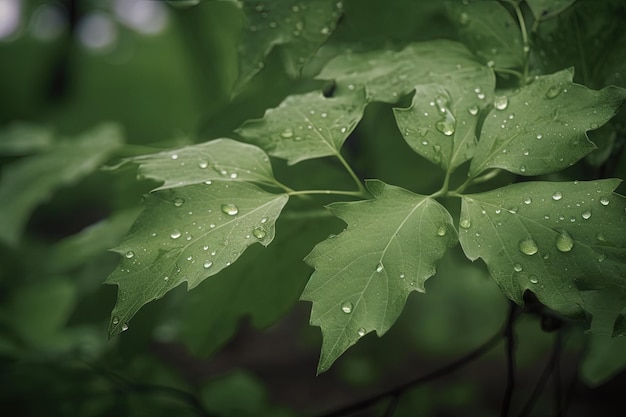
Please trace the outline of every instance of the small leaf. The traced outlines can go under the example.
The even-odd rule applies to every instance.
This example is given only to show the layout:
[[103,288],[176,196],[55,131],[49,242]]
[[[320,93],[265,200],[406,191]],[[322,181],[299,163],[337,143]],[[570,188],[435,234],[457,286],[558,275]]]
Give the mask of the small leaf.
[[456,245],[457,239],[450,214],[435,200],[371,179],[366,185],[375,199],[361,202],[335,203],[328,206],[329,211],[349,224],[345,231],[318,244],[304,260],[316,269],[303,293],[302,299],[313,302],[311,324],[321,327],[323,335],[322,352],[317,372],[325,372],[339,356],[365,334],[375,330],[380,336],[389,329],[402,311],[408,294],[412,291],[424,292],[424,282],[434,274],[436,264],[443,256],[448,248]]
[[626,287],[626,234],[624,235],[626,198],[613,193],[620,180],[602,180],[598,181],[566,183],[544,182],[524,182],[485,193],[463,196],[460,225],[460,240],[467,257],[472,260],[482,258],[505,295],[517,303],[523,304],[523,291],[531,290],[544,305],[566,316],[577,317],[582,315],[585,305],[581,292],[595,289],[609,297],[617,289]]
[[248,121],[235,131],[247,140],[259,146],[273,156],[287,159],[289,164],[294,164],[303,160],[339,154],[340,149],[363,115],[366,102],[362,93],[358,94],[344,95],[332,98],[326,98],[318,91],[304,94],[288,96],[277,108],[267,110],[263,119]]
[[274,223],[288,199],[285,194],[277,195],[268,193],[249,183],[216,181],[209,185],[198,184],[170,190],[157,191],[145,197],[147,208],[139,217],[129,233],[115,251],[122,255],[121,262],[105,283],[118,285],[118,300],[113,312],[108,335],[113,336],[127,328],[128,322],[144,304],[160,297],[183,282],[187,282],[188,289],[193,288],[208,277],[214,275],[237,260],[246,248],[256,242],[267,246],[274,238]]
[[566,9],[572,5],[576,0],[525,0],[537,20],[541,20],[550,18],[559,14]]
[[498,68],[521,68],[524,62],[524,55],[521,32],[518,23],[504,6],[497,1],[482,1],[465,4],[454,2],[446,2],[449,15],[457,24],[461,40],[490,66]]
[[[401,96],[412,92],[416,85],[438,83],[445,86],[453,82],[465,86],[472,91],[478,88],[478,94],[485,94],[493,90],[493,74],[491,70],[476,60],[475,56],[463,45],[446,40],[438,40],[411,44],[399,51],[386,50],[360,53],[346,53],[331,60],[317,77],[318,79],[335,80],[337,85],[337,93],[354,90],[365,87],[368,100],[395,103]],[[477,84],[477,80],[490,80],[485,85]]]
[[240,0],[239,3],[245,15],[245,20],[243,32],[239,47],[239,65],[240,71],[238,84],[242,85],[263,68],[263,62],[265,58],[275,46],[280,45],[284,62],[289,73],[293,76],[297,76],[304,65],[333,32],[342,10],[342,3],[335,0],[310,0],[306,2],[290,0]]
[[[408,144],[419,154],[445,169],[453,169],[471,158],[477,143],[475,130],[480,111],[485,108],[488,104],[484,94],[479,98],[474,94],[468,94],[458,85],[451,83],[446,87],[435,84],[417,86],[411,107],[404,109],[394,108],[394,114],[399,128]],[[491,78],[487,77],[482,82],[478,81],[477,85],[489,85]]]
[[[104,125],[83,134],[74,140],[69,140],[49,148],[47,152],[19,160],[3,168],[0,186],[0,241],[15,247],[19,242],[21,233],[30,215],[36,206],[48,199],[57,188],[71,183],[91,173],[107,160],[111,154],[121,146],[122,142],[121,133],[115,125]],[[32,131],[35,135],[41,135],[39,131]],[[39,142],[41,138],[34,141]]]
[[248,181],[271,185],[276,183],[268,157],[262,150],[255,146],[235,141],[231,139],[217,139],[208,142],[163,152],[135,157],[129,160],[139,165],[138,173],[140,177],[153,179],[164,183],[155,190],[166,189],[194,184],[200,184],[210,181]]
[[597,147],[588,140],[585,132],[597,128],[612,118],[626,97],[626,90],[618,87],[610,86],[598,91],[591,90],[584,86],[572,83],[573,70],[565,70],[551,75],[539,77],[531,84],[524,87],[517,94],[502,96],[484,122],[478,145],[470,169],[470,175],[476,175],[488,168],[502,168],[519,175],[539,175],[557,171],[572,165]]

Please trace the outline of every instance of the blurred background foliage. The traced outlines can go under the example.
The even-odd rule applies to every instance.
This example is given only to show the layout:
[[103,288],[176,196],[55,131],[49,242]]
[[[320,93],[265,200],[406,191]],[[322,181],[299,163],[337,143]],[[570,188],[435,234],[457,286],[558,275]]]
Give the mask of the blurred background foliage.
[[[117,264],[117,255],[106,251],[118,243],[141,210],[141,196],[155,185],[138,179],[132,166],[114,170],[97,167],[125,157],[230,136],[235,128],[281,102],[289,94],[330,87],[312,78],[330,58],[345,49],[398,48],[409,42],[439,38],[459,39],[456,22],[447,16],[444,2],[404,0],[346,0],[335,32],[303,69],[301,78],[284,67],[279,46],[270,52],[261,71],[234,92],[238,76],[238,44],[246,19],[235,2],[186,0],[0,0],[0,204],[13,210],[0,216],[0,408],[6,415],[103,416],[282,416],[313,415],[336,409],[436,369],[472,351],[499,332],[507,316],[508,304],[481,264],[467,262],[458,246],[449,253],[424,294],[412,294],[399,323],[382,339],[370,335],[343,356],[329,373],[314,377],[321,337],[318,329],[307,326],[309,305],[296,302],[311,271],[301,260],[319,240],[344,228],[340,221],[328,217],[280,218],[276,240],[269,248],[253,247],[233,267],[189,293],[180,288],[140,310],[127,333],[107,341],[108,318],[115,299],[115,288],[100,285]],[[560,376],[538,399],[534,409],[548,413],[554,410],[555,392],[568,391],[569,415],[609,412],[617,406],[626,376],[620,371],[626,363],[626,340],[584,335],[582,324],[563,322],[538,308],[516,321],[518,382],[512,406],[522,410],[538,381],[556,343],[562,343]],[[532,30],[534,70],[546,73],[574,65],[578,81],[596,89],[611,83],[626,87],[625,3],[619,0],[577,1]],[[389,104],[373,103],[344,150],[362,178],[376,178],[423,193],[436,190],[444,174],[407,148],[395,124]],[[506,373],[502,345],[478,361],[442,379],[406,391],[397,405],[396,415],[432,416],[497,415]],[[549,177],[554,180],[624,177],[624,111],[609,126],[592,133],[601,149],[567,171]],[[313,160],[289,168],[281,161],[273,161],[278,178],[290,178],[291,184],[336,184],[339,167],[325,160]],[[358,415],[383,415],[388,404],[384,401]],[[498,178],[502,185],[517,180],[510,174]],[[562,325],[556,332],[547,324],[551,319]],[[457,202],[449,203],[450,211],[458,214]],[[532,22],[531,10],[523,6],[527,18]],[[232,280],[241,283],[234,294]]]

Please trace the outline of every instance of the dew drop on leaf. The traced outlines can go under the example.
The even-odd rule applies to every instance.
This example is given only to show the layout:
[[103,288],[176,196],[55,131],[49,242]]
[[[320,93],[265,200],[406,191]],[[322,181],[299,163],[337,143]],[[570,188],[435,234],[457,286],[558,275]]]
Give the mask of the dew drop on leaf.
[[353,304],[350,302],[346,302],[342,304],[341,308],[343,312],[347,314],[351,313],[353,308]]
[[508,102],[509,104],[508,98],[505,96],[499,96],[494,99],[494,107],[498,110],[505,110],[508,106]]
[[173,201],[174,206],[179,207],[180,207],[184,204],[185,200],[182,198],[174,198]]
[[469,229],[471,225],[471,223],[469,219],[462,219],[459,224],[461,228],[465,229]]
[[587,211],[582,212],[581,217],[586,220],[590,218],[592,214],[590,210],[585,210]]
[[523,202],[525,203],[523,204],[530,205],[532,203],[532,199],[530,197],[526,197],[527,198],[524,198]]
[[379,273],[383,271],[384,267],[382,263],[378,263],[375,270],[378,274]]
[[120,321],[119,317],[115,316],[112,319],[112,324],[114,325],[118,325]]
[[446,235],[447,231],[446,227],[443,225],[442,225],[438,227],[437,232],[437,236],[438,236],[442,237]]
[[515,272],[521,272],[523,269],[522,265],[515,263],[517,264],[514,264],[513,268]]
[[537,284],[538,282],[538,278],[536,276],[532,275],[529,277],[529,281],[534,284]]
[[561,87],[559,86],[551,86],[546,92],[545,96],[549,99],[553,99],[557,97],[561,92]]
[[610,201],[607,197],[603,197],[600,199],[600,203],[604,206],[605,206],[609,205]]
[[469,113],[469,114],[474,115],[474,116],[478,114],[479,110],[479,107],[476,105],[472,105],[467,109]]
[[125,253],[125,257],[129,259],[134,257],[135,255],[136,254],[132,251],[128,251]]
[[363,337],[366,333],[366,330],[362,327],[358,329],[357,334],[358,332],[359,337]]
[[284,138],[289,138],[293,137],[294,134],[292,129],[291,128],[287,128],[279,135]]
[[204,262],[203,265],[204,268],[207,269],[211,268],[213,264],[213,262],[209,260],[208,260]]
[[127,331],[129,327],[128,324],[124,323],[121,328],[122,331]]
[[535,241],[531,238],[527,238],[519,242],[518,249],[524,254],[530,256],[536,254],[538,251],[538,247]]
[[208,167],[208,162],[206,161],[201,161],[198,163],[198,167],[202,169],[204,169]]
[[173,154],[170,156],[172,160],[176,160],[178,159],[178,155],[177,154]]
[[175,229],[171,232],[170,237],[173,239],[178,239],[182,235],[180,231],[177,229]]
[[596,236],[597,240],[602,242],[606,241],[606,238],[604,234],[602,233],[598,233]]
[[239,211],[238,207],[234,204],[231,203],[221,204],[221,211],[225,214],[232,216],[236,215],[240,212]]
[[563,252],[567,252],[571,251],[574,245],[574,241],[570,234],[566,231],[564,230],[559,233],[556,239],[556,246],[559,251]]
[[600,264],[601,263],[605,260],[607,256],[604,254],[600,254],[597,260]]
[[553,193],[552,198],[554,201],[558,201],[562,199],[562,193],[557,191],[558,192]]
[[266,232],[264,228],[259,226],[254,228],[252,233],[254,237],[260,240],[265,238],[266,234]]
[[435,127],[437,130],[447,136],[453,135],[455,131],[455,120],[449,112],[447,112],[445,118],[436,122]]
[[536,138],[540,140],[541,138],[542,140],[543,135],[539,133],[539,134],[536,135]]

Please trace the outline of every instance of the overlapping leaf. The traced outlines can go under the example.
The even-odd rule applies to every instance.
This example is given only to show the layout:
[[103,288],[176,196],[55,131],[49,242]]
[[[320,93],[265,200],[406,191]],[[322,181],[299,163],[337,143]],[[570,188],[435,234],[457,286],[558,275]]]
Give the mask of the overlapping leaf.
[[234,262],[248,246],[258,242],[266,246],[274,239],[274,223],[288,199],[286,195],[271,194],[249,183],[221,181],[214,181],[210,184],[197,184],[179,188],[154,192],[146,197],[147,208],[140,216],[127,236],[115,250],[123,256],[116,270],[107,278],[106,283],[118,285],[118,300],[113,312],[109,332],[112,336],[126,329],[131,318],[147,302],[163,296],[166,292],[185,281],[190,290],[207,277],[214,275]]
[[164,182],[157,190],[203,183],[216,180],[223,181],[248,181],[272,185],[276,183],[268,157],[263,151],[255,146],[235,141],[231,139],[217,139],[208,142],[168,151],[135,157],[130,160],[139,165],[138,176]]
[[368,101],[396,102],[400,96],[410,93],[416,85],[438,83],[445,86],[453,82],[467,87],[469,91],[479,90],[475,94],[489,94],[494,81],[490,81],[489,86],[476,84],[478,80],[493,79],[492,71],[478,61],[474,55],[462,44],[445,40],[431,41],[411,44],[399,51],[386,50],[361,53],[346,53],[331,60],[317,77],[320,79],[335,80],[337,84],[337,92],[354,90],[365,87]]
[[288,71],[293,75],[297,75],[307,61],[333,32],[337,21],[341,14],[342,2],[334,0],[310,0],[305,2],[296,0],[241,0],[237,2],[241,7],[245,15],[245,22],[239,48],[240,73],[238,83],[242,85],[261,69],[265,58],[275,46],[281,45],[283,58]]
[[459,237],[467,257],[472,260],[483,258],[491,274],[507,296],[520,305],[523,301],[523,292],[530,289],[544,305],[568,316],[581,316],[586,305],[580,291],[596,290],[610,298],[615,291],[623,291],[626,287],[626,198],[613,193],[620,180],[603,180],[587,182],[562,183],[546,182],[524,182],[486,193],[463,196]]
[[464,43],[488,64],[497,68],[511,68],[522,67],[524,60],[524,54],[521,31],[518,23],[504,6],[499,1],[483,1],[464,4],[457,2],[448,2],[447,6],[450,16],[458,25],[460,36]]
[[304,94],[288,96],[277,108],[267,110],[263,119],[249,121],[236,130],[244,138],[267,151],[270,155],[287,159],[289,164],[294,164],[303,160],[339,154],[340,149],[345,141],[362,117],[366,103],[363,94],[356,94],[344,95],[333,98],[325,98],[319,91]]
[[[408,144],[419,154],[445,169],[453,169],[471,158],[477,143],[476,136],[476,127],[480,111],[489,104],[482,89],[478,86],[479,96],[472,92],[468,94],[465,89],[454,83],[449,83],[446,87],[436,84],[418,85],[410,108],[404,109],[395,108],[394,113],[398,126]],[[482,86],[487,91],[491,91],[493,79],[486,73],[477,73],[482,79],[476,79],[474,85]]]
[[[104,125],[82,135],[76,139],[62,142],[55,146],[49,148],[48,152],[22,159],[3,168],[0,184],[0,241],[10,245],[17,245],[23,228],[29,216],[36,206],[47,199],[57,188],[71,183],[91,173],[122,145],[121,133],[117,127],[112,125]],[[39,142],[41,138],[34,141]]]
[[539,77],[532,83],[524,87],[516,94],[509,96],[502,96],[495,99],[493,111],[486,118],[470,169],[470,174],[475,175],[489,168],[502,168],[519,175],[539,175],[557,171],[570,166],[595,149],[595,145],[587,139],[586,131],[598,128],[612,117],[626,98],[626,89],[610,86],[598,91],[591,90],[584,86],[572,83],[573,74],[571,70],[565,70],[551,75]]
[[376,180],[367,181],[367,188],[376,199],[359,202],[330,204],[329,210],[348,224],[345,231],[318,244],[305,260],[315,269],[301,298],[313,302],[311,324],[321,327],[323,335],[322,353],[318,368],[319,373],[325,371],[342,353],[367,333],[375,330],[380,336],[389,329],[402,311],[408,294],[415,290],[424,292],[424,282],[435,273],[435,266],[448,248],[456,244],[457,238],[450,214],[434,200]]

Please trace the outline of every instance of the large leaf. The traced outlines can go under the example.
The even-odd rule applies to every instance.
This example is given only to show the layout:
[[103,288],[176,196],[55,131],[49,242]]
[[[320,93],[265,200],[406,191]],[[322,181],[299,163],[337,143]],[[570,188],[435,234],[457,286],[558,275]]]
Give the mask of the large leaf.
[[304,94],[288,96],[277,108],[267,110],[263,119],[248,121],[236,131],[246,139],[259,146],[273,156],[287,159],[289,164],[294,164],[303,160],[339,154],[341,147],[362,117],[366,103],[363,94],[356,94],[344,95],[334,98],[326,98],[318,91]]
[[302,295],[303,300],[313,301],[311,324],[322,327],[323,345],[318,371],[325,372],[342,353],[367,333],[375,330],[380,336],[389,329],[401,312],[409,293],[416,290],[423,293],[425,281],[434,274],[436,264],[443,256],[446,250],[457,242],[457,237],[450,214],[434,200],[376,180],[367,181],[367,187],[375,199],[361,202],[335,203],[328,206],[329,210],[348,224],[345,231],[318,244],[305,260],[316,269]]
[[118,300],[113,312],[109,332],[112,336],[126,329],[131,318],[146,303],[162,296],[171,289],[185,281],[189,290],[208,277],[214,275],[234,262],[248,246],[258,242],[266,246],[274,239],[274,223],[288,199],[286,195],[271,194],[249,183],[215,181],[210,184],[197,184],[175,189],[159,191],[146,196],[147,208],[140,216],[125,239],[115,250],[122,255],[122,260],[114,272],[107,278],[106,283],[118,285]]
[[[467,94],[463,88],[451,82],[446,88],[437,84],[418,85],[411,106],[407,109],[394,108],[394,114],[399,128],[408,144],[419,154],[445,169],[453,169],[471,158],[477,143],[476,136],[476,126],[480,111],[489,104],[482,94],[482,100],[472,93]],[[491,77],[487,77],[479,84],[488,85]],[[489,73],[479,73],[485,75]]]
[[521,31],[517,21],[499,1],[480,1],[466,4],[447,2],[448,11],[451,17],[458,25],[459,34],[464,43],[489,65],[498,68],[512,68],[521,67],[524,62],[524,54]]
[[[112,153],[122,145],[121,132],[115,125],[104,125],[82,135],[74,140],[69,140],[61,142],[44,153],[19,160],[3,169],[0,186],[0,241],[13,246],[18,244],[22,230],[30,215],[37,205],[48,199],[57,188],[70,184],[91,173],[107,160]],[[41,132],[30,130],[34,134],[40,135]],[[35,143],[41,140],[35,138]]]
[[238,84],[244,84],[262,68],[264,59],[275,46],[280,45],[285,65],[288,71],[293,75],[298,75],[304,65],[314,54],[322,44],[333,32],[337,21],[341,15],[342,3],[335,0],[310,0],[306,2],[291,0],[242,0],[238,2],[241,6],[245,15],[245,23],[239,47],[240,74]]
[[613,193],[620,180],[603,180],[587,182],[562,183],[546,182],[524,182],[485,193],[463,196],[459,235],[462,246],[469,260],[482,258],[505,295],[517,303],[523,304],[523,291],[532,291],[542,303],[554,310],[571,317],[581,316],[586,306],[580,291],[596,290],[610,298],[615,291],[623,291],[626,287],[626,233],[625,198]]
[[337,81],[337,94],[347,90],[353,90],[365,87],[368,100],[394,103],[403,95],[412,92],[416,85],[434,83],[446,85],[453,82],[466,87],[466,91],[474,91],[479,98],[492,93],[494,83],[493,73],[489,68],[481,64],[464,45],[446,40],[437,40],[426,42],[410,44],[400,51],[386,50],[361,53],[346,53],[335,58],[329,62],[317,78]]
[[157,190],[203,183],[216,180],[223,181],[248,181],[262,183],[270,185],[276,184],[269,159],[264,151],[255,146],[235,141],[231,139],[217,139],[208,142],[153,154],[143,155],[129,159],[139,165],[138,173],[140,177],[153,179],[164,183]]
[[598,128],[612,117],[626,98],[626,90],[618,87],[610,86],[598,91],[591,90],[584,86],[572,83],[573,70],[564,70],[551,75],[539,77],[516,94],[496,98],[492,112],[488,115],[483,125],[478,146],[470,168],[470,175],[476,175],[488,168],[502,168],[520,175],[539,175],[557,171],[570,166],[595,149],[595,145],[587,139],[586,131]]

